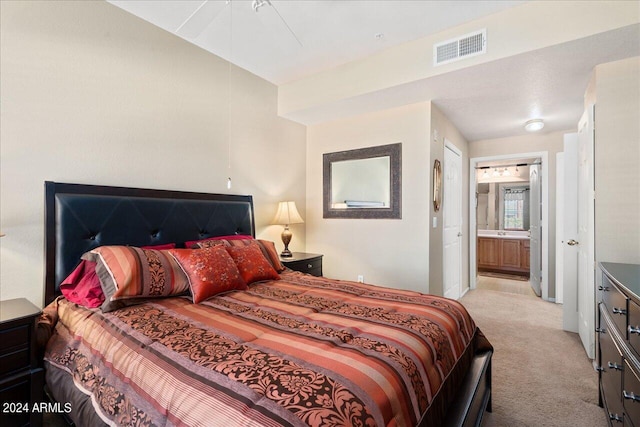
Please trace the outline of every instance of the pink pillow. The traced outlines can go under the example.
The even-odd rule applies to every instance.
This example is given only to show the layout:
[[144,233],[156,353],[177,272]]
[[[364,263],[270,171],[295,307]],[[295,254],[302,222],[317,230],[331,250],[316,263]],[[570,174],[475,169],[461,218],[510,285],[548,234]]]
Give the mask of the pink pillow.
[[60,285],[60,290],[66,299],[79,305],[90,308],[100,307],[103,303],[105,298],[100,281],[96,273],[96,263],[88,260],[82,260],[76,268]]
[[169,251],[179,264],[188,277],[191,290],[193,303],[198,303],[220,293],[232,290],[243,290],[247,288],[246,283],[242,278],[234,261],[222,245],[199,249],[174,249]]
[[222,246],[227,251],[237,266],[241,276],[247,284],[259,281],[268,280],[279,280],[280,277],[271,264],[265,257],[257,243],[253,243],[245,246]]
[[254,238],[250,235],[246,235],[234,234],[236,235],[221,236],[217,236],[198,240],[190,241],[185,241],[185,248],[192,248],[192,246],[200,242],[212,240],[251,240]]

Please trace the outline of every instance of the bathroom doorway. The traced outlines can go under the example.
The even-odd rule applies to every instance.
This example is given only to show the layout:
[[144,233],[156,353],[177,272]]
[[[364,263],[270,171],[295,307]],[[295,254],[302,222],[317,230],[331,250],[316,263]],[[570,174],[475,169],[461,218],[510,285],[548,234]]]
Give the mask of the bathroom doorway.
[[[470,236],[476,237],[470,239],[470,287],[491,287],[519,289],[516,293],[533,293],[545,300],[549,300],[548,283],[548,228],[546,224],[548,217],[548,205],[547,152],[515,154],[471,159],[470,188]],[[533,284],[529,282],[532,270],[535,279]],[[533,173],[535,182],[531,184],[531,173]]]

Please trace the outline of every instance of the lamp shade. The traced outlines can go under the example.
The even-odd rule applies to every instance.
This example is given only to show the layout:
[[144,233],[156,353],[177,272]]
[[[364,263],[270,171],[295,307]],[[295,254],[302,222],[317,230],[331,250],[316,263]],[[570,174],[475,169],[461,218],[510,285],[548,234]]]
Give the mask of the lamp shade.
[[302,223],[304,222],[297,209],[294,201],[284,201],[279,203],[277,212],[272,222],[274,224],[286,225]]

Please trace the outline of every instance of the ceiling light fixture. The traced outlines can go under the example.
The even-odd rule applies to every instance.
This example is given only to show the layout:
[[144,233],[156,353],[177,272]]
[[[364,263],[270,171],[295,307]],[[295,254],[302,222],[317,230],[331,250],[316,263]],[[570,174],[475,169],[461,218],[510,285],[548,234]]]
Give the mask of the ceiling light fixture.
[[529,132],[535,132],[541,130],[544,126],[544,121],[541,119],[531,119],[533,120],[528,120],[525,124],[525,130]]

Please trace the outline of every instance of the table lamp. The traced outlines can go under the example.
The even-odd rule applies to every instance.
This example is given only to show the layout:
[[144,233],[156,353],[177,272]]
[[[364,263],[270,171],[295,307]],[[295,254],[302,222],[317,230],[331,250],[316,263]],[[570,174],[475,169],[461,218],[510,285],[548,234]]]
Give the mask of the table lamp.
[[289,229],[289,224],[296,224],[304,222],[297,209],[294,201],[282,201],[284,202],[279,202],[278,209],[274,219],[272,223],[285,226],[281,236],[284,244],[284,249],[280,256],[283,257],[292,257],[292,254],[288,247],[292,237],[292,233]]

